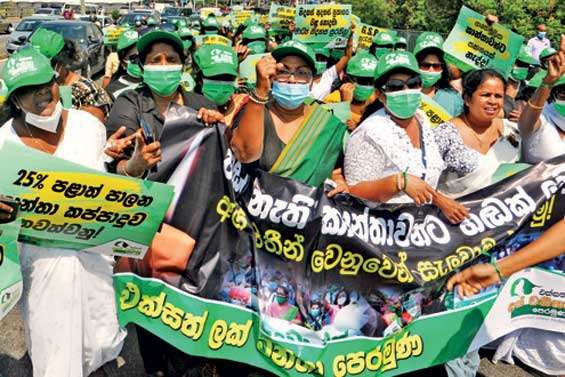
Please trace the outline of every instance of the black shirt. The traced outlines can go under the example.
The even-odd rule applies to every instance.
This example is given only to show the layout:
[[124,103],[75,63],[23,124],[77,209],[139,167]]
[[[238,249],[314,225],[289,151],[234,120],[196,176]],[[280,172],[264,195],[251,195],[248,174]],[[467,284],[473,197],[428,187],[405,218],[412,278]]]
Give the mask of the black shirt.
[[111,95],[114,102],[116,98],[116,92],[125,88],[129,86],[135,85],[141,83],[142,79],[140,78],[135,78],[128,75],[123,75],[116,79],[111,81],[106,91]]

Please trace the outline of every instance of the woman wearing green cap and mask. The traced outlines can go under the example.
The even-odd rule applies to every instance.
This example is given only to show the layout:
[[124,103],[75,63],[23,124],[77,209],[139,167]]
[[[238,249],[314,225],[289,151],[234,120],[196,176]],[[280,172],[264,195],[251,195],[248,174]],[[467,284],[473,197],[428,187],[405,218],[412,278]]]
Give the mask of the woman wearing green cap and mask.
[[422,93],[430,97],[448,112],[452,116],[457,116],[463,111],[463,101],[460,94],[449,85],[449,74],[446,63],[444,59],[443,44],[443,39],[439,34],[431,32],[424,32],[417,37],[414,50],[414,54],[418,62],[423,86]]
[[524,102],[519,99],[524,98],[525,82],[533,76],[536,71],[537,62],[528,52],[525,45],[521,45],[520,51],[508,78],[508,83],[504,100],[504,111],[501,115],[513,122],[517,122],[523,108]]
[[184,47],[182,41],[176,33],[155,29],[144,34],[137,42],[139,61],[142,71],[143,84],[137,88],[126,92],[118,97],[106,123],[108,136],[112,134],[122,127],[126,128],[126,135],[137,133],[136,140],[136,150],[140,150],[139,159],[128,150],[116,162],[115,169],[120,174],[131,176],[140,177],[160,161],[161,152],[159,143],[155,141],[147,146],[140,131],[139,116],[143,118],[153,130],[154,135],[160,135],[165,121],[166,112],[171,102],[192,108],[199,111],[199,117],[206,123],[215,123],[223,120],[223,116],[215,110],[216,106],[211,102],[200,95],[185,92],[180,85],[182,74],[184,58]]
[[122,93],[127,90],[136,88],[141,82],[141,69],[138,63],[138,53],[136,45],[139,36],[136,30],[127,30],[120,35],[117,44],[117,51],[119,58],[122,72],[124,73],[110,83],[107,90],[111,96],[115,99]]
[[378,62],[376,76],[376,86],[380,93],[379,100],[384,104],[384,108],[370,115],[353,132],[348,142],[345,155],[344,172],[350,192],[354,195],[374,202],[433,204],[440,208],[446,217],[453,223],[459,223],[469,214],[466,208],[436,190],[440,176],[446,165],[442,158],[439,147],[424,115],[418,112],[421,99],[422,82],[420,78],[420,72],[415,57],[409,52],[397,51],[384,54]]
[[[21,243],[19,247],[24,283],[24,290],[21,303],[29,355],[32,360],[34,376],[55,377],[85,377],[119,355],[125,336],[117,321],[114,290],[112,284],[113,258],[101,254]],[[104,171],[103,150],[106,140],[104,125],[89,113],[73,109],[63,109],[60,99],[59,90],[49,59],[33,48],[25,48],[11,56],[4,66],[2,76],[8,88],[8,103],[13,117],[0,128],[0,145],[8,141],[90,168]]]
[[268,40],[266,30],[260,25],[253,24],[248,26],[243,32],[241,37],[242,39],[242,44],[246,46],[250,50],[249,54],[262,54],[266,52],[268,47]]
[[519,130],[524,142],[524,159],[530,163],[535,163],[565,154],[565,51],[560,51],[549,59],[547,73],[540,86],[528,102],[522,113],[518,123]]
[[273,51],[272,56],[267,56],[260,60],[256,66],[257,78],[256,89],[250,95],[250,100],[240,113],[234,122],[230,143],[231,147],[239,161],[246,163],[257,163],[260,168],[274,174],[292,178],[314,186],[320,185],[331,173],[342,150],[342,138],[347,128],[327,110],[317,103],[307,104],[305,100],[309,97],[315,66],[314,53],[310,48],[297,41],[290,41],[282,44]]

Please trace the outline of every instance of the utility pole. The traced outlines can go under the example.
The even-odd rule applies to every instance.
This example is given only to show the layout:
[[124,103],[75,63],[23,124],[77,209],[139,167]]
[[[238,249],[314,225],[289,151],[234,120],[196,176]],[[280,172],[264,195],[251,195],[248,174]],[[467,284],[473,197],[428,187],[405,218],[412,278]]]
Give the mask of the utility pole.
[[80,10],[82,15],[86,14],[85,13],[85,2],[84,0],[80,0]]

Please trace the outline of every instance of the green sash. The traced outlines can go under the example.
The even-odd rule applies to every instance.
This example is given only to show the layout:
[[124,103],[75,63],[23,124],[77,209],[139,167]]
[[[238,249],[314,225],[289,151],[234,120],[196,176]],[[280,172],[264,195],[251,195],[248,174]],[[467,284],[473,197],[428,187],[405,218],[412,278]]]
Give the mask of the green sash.
[[72,90],[71,86],[59,86],[59,91],[62,104],[64,109],[71,109],[72,107]]
[[313,186],[320,186],[326,178],[330,177],[342,148],[343,137],[347,127],[327,109],[316,103],[312,103],[308,109],[305,119],[281,153],[272,167],[270,173],[294,179]]

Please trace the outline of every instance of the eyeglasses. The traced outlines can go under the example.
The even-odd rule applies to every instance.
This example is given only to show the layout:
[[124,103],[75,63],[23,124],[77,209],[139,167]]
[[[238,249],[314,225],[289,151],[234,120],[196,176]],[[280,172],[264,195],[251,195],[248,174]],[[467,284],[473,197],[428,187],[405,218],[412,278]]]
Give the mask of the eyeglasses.
[[285,82],[289,81],[291,76],[294,76],[295,81],[298,83],[307,83],[311,81],[313,77],[312,71],[308,69],[304,68],[300,68],[295,71],[291,71],[287,69],[281,69],[278,73],[276,79],[280,82]]
[[419,76],[415,76],[405,81],[397,79],[392,79],[387,81],[383,87],[384,91],[389,92],[393,92],[402,90],[406,88],[411,89],[416,89],[421,88],[422,82]]
[[432,68],[437,71],[442,69],[442,65],[439,63],[433,63],[421,62],[423,63],[419,63],[420,70],[421,69],[426,70],[430,70],[430,68]]

